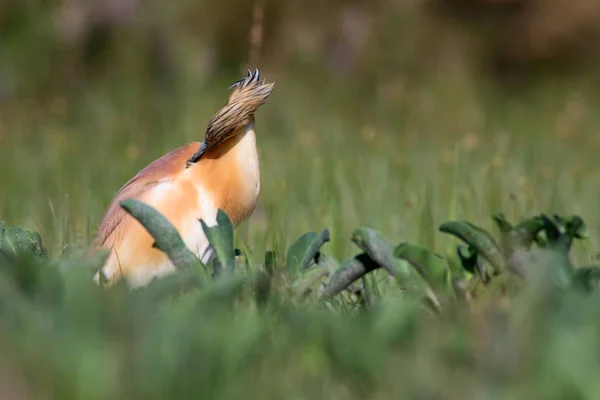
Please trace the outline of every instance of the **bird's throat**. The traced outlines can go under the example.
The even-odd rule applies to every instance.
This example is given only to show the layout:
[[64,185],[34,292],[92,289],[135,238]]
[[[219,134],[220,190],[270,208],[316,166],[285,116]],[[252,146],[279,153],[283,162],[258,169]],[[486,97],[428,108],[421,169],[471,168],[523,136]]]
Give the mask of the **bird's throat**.
[[260,190],[260,174],[255,131],[251,125],[248,129],[230,138],[209,151],[193,168],[196,181],[201,184],[210,195],[215,206],[224,210],[235,225],[239,224],[249,217],[254,209]]

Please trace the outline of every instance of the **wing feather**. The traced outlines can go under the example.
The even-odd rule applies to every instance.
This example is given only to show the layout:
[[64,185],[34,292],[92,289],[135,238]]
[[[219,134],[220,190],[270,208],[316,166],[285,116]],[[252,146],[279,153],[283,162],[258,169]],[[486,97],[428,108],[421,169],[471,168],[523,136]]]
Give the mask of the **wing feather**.
[[123,185],[111,203],[105,216],[99,227],[97,236],[93,246],[94,249],[105,248],[109,248],[122,239],[122,235],[125,229],[128,215],[120,206],[120,202],[126,199],[134,198],[140,200],[157,184],[164,180],[174,177],[185,169],[185,165],[187,160],[194,152],[199,145],[199,142],[192,142],[177,148],[165,155],[157,159],[143,169]]

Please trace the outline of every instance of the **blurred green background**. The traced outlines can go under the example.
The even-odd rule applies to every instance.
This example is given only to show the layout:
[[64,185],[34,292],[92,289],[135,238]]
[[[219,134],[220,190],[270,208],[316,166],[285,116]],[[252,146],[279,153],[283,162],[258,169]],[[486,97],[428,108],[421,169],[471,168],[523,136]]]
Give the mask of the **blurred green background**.
[[[208,120],[226,102],[229,85],[254,67],[277,86],[266,104],[256,114],[261,170],[261,194],[256,212],[237,231],[237,247],[249,247],[261,263],[266,248],[281,252],[302,233],[329,228],[332,238],[323,251],[344,260],[359,252],[349,239],[358,225],[369,225],[397,243],[405,240],[445,255],[455,255],[456,240],[437,231],[441,222],[462,217],[495,232],[491,214],[502,210],[511,222],[540,213],[579,214],[585,219],[591,239],[573,244],[574,264],[591,264],[598,249],[600,210],[600,3],[596,0],[286,0],[155,1],[125,0],[3,0],[0,4],[0,221],[39,230],[52,256],[59,255],[66,244],[87,247],[117,189],[144,166],[182,143],[202,140]],[[432,320],[410,301],[385,290],[386,278],[379,280],[383,295],[372,314],[354,313],[361,307],[336,299],[325,312],[285,306],[264,313],[249,300],[236,302],[237,314],[217,301],[199,306],[195,294],[157,309],[123,294],[97,294],[87,278],[66,284],[64,298],[55,304],[40,293],[22,293],[0,279],[0,398],[240,398],[398,398],[430,399],[463,398],[597,398],[600,391],[597,378],[598,296],[586,302],[574,294],[551,310],[524,300],[512,313],[475,311],[470,318]]]
[[247,0],[146,2],[123,0],[6,1],[0,7],[0,214],[7,223],[26,225],[39,230],[55,252],[66,243],[88,244],[113,195],[126,180],[151,161],[187,141],[202,140],[208,119],[225,103],[228,85],[244,74],[246,68],[259,68],[266,79],[277,83],[275,93],[257,116],[262,174],[260,205],[252,219],[237,232],[246,241],[259,246],[325,226],[333,230],[332,250],[341,255],[351,228],[366,222],[388,234],[419,242],[434,241],[429,225],[456,213],[489,224],[488,212],[503,208],[511,217],[543,209],[583,213],[587,218],[597,217],[599,125],[597,116],[599,72],[600,5],[595,0],[489,0],[301,1]]

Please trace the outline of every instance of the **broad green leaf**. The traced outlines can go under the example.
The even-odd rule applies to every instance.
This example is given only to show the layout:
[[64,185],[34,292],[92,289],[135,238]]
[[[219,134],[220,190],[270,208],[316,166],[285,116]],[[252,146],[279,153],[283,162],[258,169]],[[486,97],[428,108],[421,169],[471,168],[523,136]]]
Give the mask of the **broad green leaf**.
[[541,217],[544,224],[544,231],[546,235],[546,242],[543,247],[552,249],[568,259],[568,255],[573,241],[577,232],[582,226],[583,221],[575,221],[569,225],[561,216],[554,215],[552,219],[542,213]]
[[544,227],[543,219],[541,217],[537,216],[524,221],[515,226],[511,225],[505,218],[504,214],[500,213],[494,213],[493,218],[499,227],[500,233],[500,246],[504,254],[505,259],[509,258],[515,251],[529,250],[531,246],[536,239],[538,234]]
[[539,216],[535,216],[523,221],[518,224],[513,229],[519,232],[521,236],[530,240],[530,244],[533,242],[534,238],[544,227],[543,223],[543,219]]
[[311,231],[303,234],[294,242],[289,247],[286,253],[286,258],[285,263],[288,276],[293,277],[301,270],[302,264],[305,256],[313,241],[317,238],[317,233]]
[[308,268],[324,243],[328,242],[330,239],[330,234],[327,228],[326,228],[318,234],[314,232],[308,232],[299,237],[287,250],[286,259],[286,269],[289,276],[293,278],[300,272]]
[[[218,257],[211,257],[211,258],[208,264],[211,268],[212,272],[211,277],[212,275],[213,280],[217,279],[222,276],[223,271],[223,267]],[[234,249],[234,252],[236,269],[239,267],[248,270],[248,265],[246,257],[239,257],[243,255],[239,249]]]
[[0,252],[4,252],[8,254],[19,254],[28,253],[48,260],[48,255],[45,248],[43,246],[42,239],[39,233],[30,229],[13,226],[6,226],[2,223],[0,223]]
[[492,215],[493,220],[496,222],[499,228],[502,233],[507,233],[511,231],[512,231],[513,227],[506,219],[505,214],[500,212],[497,212]]
[[208,226],[204,220],[200,220],[204,233],[214,249],[218,260],[228,273],[233,273],[235,270],[235,260],[234,237],[233,225],[225,212],[221,208],[217,212],[216,220],[217,224],[216,226]]
[[514,239],[511,243],[513,247],[513,251],[518,248],[527,250],[530,249],[532,244],[537,241],[538,234],[543,230],[544,226],[543,219],[539,216],[535,216],[516,225],[511,233],[514,237]]
[[564,227],[564,231],[565,236],[564,240],[566,243],[567,249],[570,249],[574,240],[577,239],[588,239],[588,232],[585,224],[583,220],[580,216],[576,215],[569,217],[564,218],[554,214],[554,222]]
[[487,283],[491,280],[492,274],[491,267],[480,258],[478,253],[476,249],[470,245],[467,247],[461,246],[457,246],[457,254],[462,266],[466,271],[470,273],[478,276],[482,283]]
[[581,239],[585,239],[589,237],[589,233],[585,223],[581,217],[577,215],[574,215],[567,219],[566,223],[567,233],[571,236],[575,238]]
[[565,225],[561,218],[555,215],[553,220],[549,218],[549,217],[542,213],[541,217],[544,224],[544,228],[548,242],[548,245],[552,247],[558,245],[562,238],[563,244],[566,237],[566,233],[567,233]]
[[478,254],[476,249],[470,245],[467,247],[459,245],[456,250],[462,267],[468,272],[472,274],[476,274],[477,270]]
[[180,235],[176,229],[169,221],[166,217],[149,205],[135,199],[128,199],[120,202],[121,207],[129,214],[139,221],[155,240],[156,247],[165,253],[169,258],[177,269],[193,268],[197,272],[204,275],[206,272],[199,259],[188,249]]
[[381,265],[374,261],[365,253],[361,253],[353,258],[344,262],[336,269],[330,275],[319,295],[319,300],[326,300],[340,293],[355,281],[372,271],[381,267]]
[[410,267],[407,262],[394,256],[394,246],[378,232],[370,228],[362,227],[354,231],[352,237],[352,241],[372,259],[386,269],[407,291],[420,298],[431,302],[436,308],[440,308],[440,303],[432,289],[423,278]]
[[[504,253],[504,255],[512,253],[512,242],[514,239],[514,234],[513,236],[514,229],[511,223],[507,221],[505,216],[503,213],[497,212],[492,215],[492,218],[498,227],[500,232],[500,237],[499,244],[501,249]],[[469,250],[473,248],[470,245]],[[461,255],[459,249],[459,256]]]
[[442,232],[451,234],[459,238],[469,245],[476,249],[478,253],[490,263],[496,276],[504,269],[504,257],[500,248],[492,236],[486,231],[466,221],[449,221],[441,225],[439,229]]
[[394,256],[408,261],[428,283],[435,290],[439,293],[446,293],[450,289],[448,281],[449,275],[449,270],[446,261],[441,257],[422,247],[405,243],[401,243],[394,249]]

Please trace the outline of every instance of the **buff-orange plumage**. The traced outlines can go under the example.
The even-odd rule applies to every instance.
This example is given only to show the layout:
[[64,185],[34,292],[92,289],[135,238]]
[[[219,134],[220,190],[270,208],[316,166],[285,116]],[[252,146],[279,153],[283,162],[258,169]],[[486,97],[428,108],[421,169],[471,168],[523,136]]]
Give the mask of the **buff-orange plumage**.
[[112,202],[100,226],[93,249],[106,248],[112,250],[101,272],[111,285],[123,277],[131,287],[143,286],[153,279],[174,271],[174,267],[168,258],[159,250],[152,247],[154,240],[141,224],[122,210],[119,205],[122,200],[133,198],[146,203],[158,210],[176,227],[187,246],[206,263],[213,254],[198,219],[203,219],[209,226],[216,223],[216,213],[219,208],[225,210],[235,227],[247,219],[254,209],[260,189],[260,176],[254,120],[254,113],[266,100],[272,91],[274,83],[259,82],[259,72],[257,70],[232,85],[233,90],[226,104],[209,122],[204,141],[186,144],[159,158],[140,171],[121,188]]

